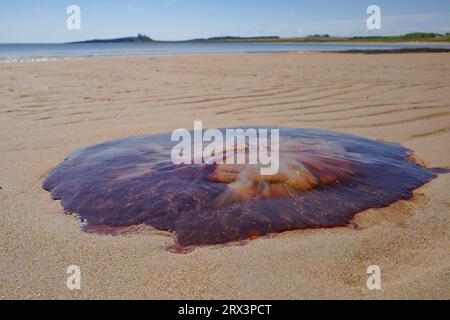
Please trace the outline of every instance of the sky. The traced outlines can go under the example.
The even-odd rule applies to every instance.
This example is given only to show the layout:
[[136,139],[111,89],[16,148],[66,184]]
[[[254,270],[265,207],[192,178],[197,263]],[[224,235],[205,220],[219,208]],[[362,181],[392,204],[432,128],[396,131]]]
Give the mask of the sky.
[[[329,34],[335,36],[377,35],[395,35],[418,31],[444,33],[450,32],[450,0],[275,0],[115,0],[70,0],[42,0],[38,1],[14,0],[0,0],[0,43],[53,43],[122,37],[143,33],[157,40],[181,40],[229,35],[238,36],[264,36],[299,37],[314,34]],[[368,5],[379,5],[381,12],[381,30],[368,30],[366,25]],[[69,30],[65,24],[70,15],[66,12],[68,5],[78,5],[81,10],[81,30]]]

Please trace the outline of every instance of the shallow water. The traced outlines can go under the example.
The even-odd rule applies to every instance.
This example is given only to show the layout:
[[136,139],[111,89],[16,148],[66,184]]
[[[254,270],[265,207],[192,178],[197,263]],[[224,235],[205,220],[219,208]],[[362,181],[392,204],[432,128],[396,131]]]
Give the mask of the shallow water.
[[[157,56],[174,55],[197,54],[218,54],[241,53],[286,52],[342,51],[353,50],[388,50],[406,48],[424,48],[428,45],[410,45],[406,44],[398,45],[382,45],[378,44],[368,45],[340,44],[313,44],[291,43],[221,43],[181,42],[177,43],[163,42],[155,42],[153,43],[105,43],[61,44],[0,44],[0,61],[8,62],[42,60],[87,58],[100,57],[131,56]],[[450,49],[449,45],[433,45],[432,48],[441,48]]]

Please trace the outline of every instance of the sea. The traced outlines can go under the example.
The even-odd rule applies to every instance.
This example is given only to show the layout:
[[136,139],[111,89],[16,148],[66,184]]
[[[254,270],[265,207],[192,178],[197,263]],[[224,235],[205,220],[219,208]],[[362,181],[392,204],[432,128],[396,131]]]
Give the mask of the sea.
[[[407,48],[420,48],[431,47],[426,45],[394,44],[325,44],[321,43],[315,44],[293,43],[229,42],[222,43],[212,42],[154,42],[150,43],[85,43],[51,44],[0,44],[0,62],[14,62],[71,59],[117,57],[140,56],[148,57],[159,56],[182,55],[217,54],[254,53],[289,52],[344,51],[351,50],[387,50]],[[450,49],[450,45],[432,45],[431,48],[437,48]]]

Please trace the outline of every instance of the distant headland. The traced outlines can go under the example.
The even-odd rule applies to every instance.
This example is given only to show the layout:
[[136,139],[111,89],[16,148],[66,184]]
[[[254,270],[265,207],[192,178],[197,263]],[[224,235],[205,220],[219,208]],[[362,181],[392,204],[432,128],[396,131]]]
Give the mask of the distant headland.
[[327,34],[321,35],[319,34],[302,37],[283,38],[278,36],[256,36],[250,37],[230,36],[226,36],[206,38],[202,38],[178,41],[167,41],[155,40],[143,34],[139,34],[134,37],[126,37],[110,39],[97,39],[71,43],[138,43],[161,42],[254,42],[297,43],[408,43],[412,42],[435,43],[450,43],[450,33],[442,34],[417,32],[403,35],[393,36],[367,36],[339,37],[331,36]]
[[143,34],[139,34],[135,37],[128,37],[109,39],[96,39],[84,41],[76,42],[70,42],[73,43],[144,43],[153,42],[155,41],[151,38]]

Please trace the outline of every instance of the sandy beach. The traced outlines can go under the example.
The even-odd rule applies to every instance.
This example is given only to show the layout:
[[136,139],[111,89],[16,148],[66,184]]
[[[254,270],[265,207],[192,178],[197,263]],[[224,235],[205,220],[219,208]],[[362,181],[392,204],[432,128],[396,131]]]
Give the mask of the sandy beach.
[[[300,299],[325,298],[349,299],[424,298],[450,299],[450,175],[444,175],[416,190],[413,200],[397,202],[386,208],[362,212],[354,218],[358,228],[342,228],[289,231],[270,238],[261,238],[242,245],[201,247],[188,254],[173,254],[165,249],[174,242],[170,236],[147,232],[113,237],[82,232],[76,218],[62,214],[61,203],[52,200],[42,186],[45,176],[75,149],[114,139],[171,131],[177,128],[192,128],[194,120],[200,120],[209,128],[262,125],[330,130],[399,143],[412,150],[429,167],[450,167],[450,53],[361,55],[340,53],[280,53],[275,54],[200,55],[195,56],[94,59],[0,64],[0,258],[0,298],[41,299],[120,298],[157,299]],[[82,273],[81,290],[69,291],[66,286],[68,265],[79,265]],[[379,265],[382,273],[382,290],[368,290],[366,268],[371,265]]]

